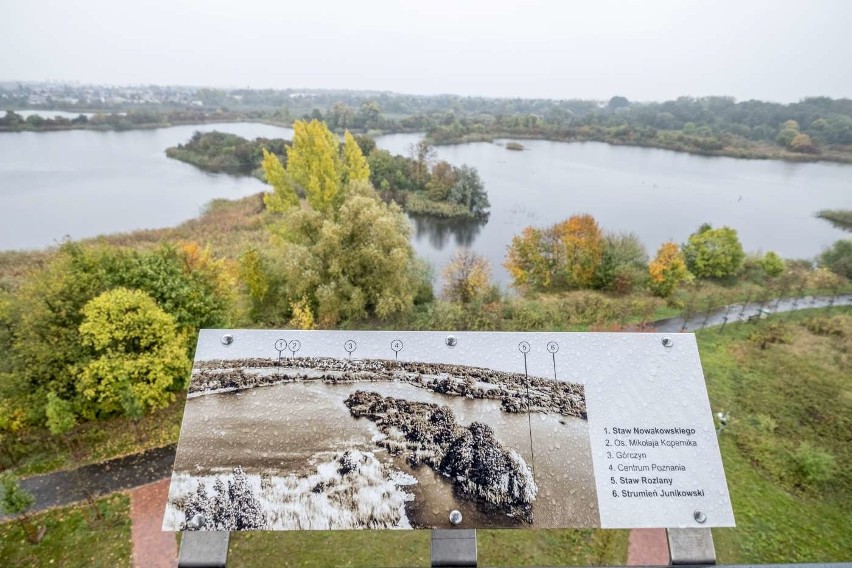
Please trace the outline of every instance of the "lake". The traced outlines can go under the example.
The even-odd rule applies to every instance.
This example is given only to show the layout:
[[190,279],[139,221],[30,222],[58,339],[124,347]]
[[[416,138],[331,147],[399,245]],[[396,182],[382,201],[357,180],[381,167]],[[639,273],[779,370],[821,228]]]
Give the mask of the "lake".
[[[480,143],[437,147],[437,157],[458,165],[465,163],[477,168],[486,186],[492,206],[489,222],[443,222],[431,219],[413,219],[415,250],[435,266],[437,274],[458,246],[469,246],[490,260],[496,281],[506,285],[508,276],[502,265],[507,245],[525,226],[547,226],[576,213],[592,213],[605,230],[636,232],[652,255],[664,240],[683,242],[702,222],[735,227],[747,251],[773,250],[788,258],[812,258],[828,245],[849,235],[814,217],[815,211],[828,208],[852,208],[852,166],[826,163],[796,163],[703,157],[661,150],[592,143],[524,141],[525,152],[508,151],[500,144]],[[67,235],[76,239],[105,233],[169,226],[197,215],[205,203],[214,198],[237,198],[261,191],[264,186],[255,179],[207,173],[164,156],[165,148],[188,140],[194,131],[222,130],[246,137],[290,137],[293,130],[253,123],[232,123],[120,132],[74,131],[0,134],[0,249],[37,248],[52,245]],[[378,138],[378,146],[403,155],[420,134],[396,134]]]

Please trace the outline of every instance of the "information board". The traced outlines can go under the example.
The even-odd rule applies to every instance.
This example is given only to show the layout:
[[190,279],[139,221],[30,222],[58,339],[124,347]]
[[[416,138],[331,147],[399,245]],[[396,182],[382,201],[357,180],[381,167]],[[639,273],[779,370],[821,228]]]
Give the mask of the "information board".
[[164,530],[298,530],[515,527],[530,528],[604,527],[609,528],[735,526],[695,338],[693,334],[597,333],[409,332],[255,330],[204,330],[200,333],[163,526]]

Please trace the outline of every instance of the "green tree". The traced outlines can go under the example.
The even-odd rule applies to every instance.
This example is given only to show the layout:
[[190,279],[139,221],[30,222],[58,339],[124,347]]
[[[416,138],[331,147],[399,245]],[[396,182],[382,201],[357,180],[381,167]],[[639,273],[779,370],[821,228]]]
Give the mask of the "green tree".
[[475,168],[465,165],[455,170],[455,182],[450,191],[448,196],[450,201],[464,206],[472,214],[476,217],[483,217],[487,216],[490,205],[484,186]]
[[56,393],[50,392],[47,396],[47,404],[45,408],[46,419],[46,423],[51,434],[55,436],[62,436],[71,430],[76,424],[76,419],[72,405],[69,401],[61,399]]
[[397,205],[382,203],[367,181],[351,185],[342,204],[331,219],[309,209],[295,210],[284,219],[286,239],[283,245],[281,267],[291,305],[307,298],[319,324],[325,327],[335,325],[340,319],[351,319],[373,314],[383,318],[409,309],[412,304],[416,281],[410,277],[414,269],[412,249],[410,243],[410,224]]
[[785,262],[778,254],[772,251],[767,251],[760,261],[761,267],[766,275],[772,278],[780,276],[785,271]]
[[427,140],[423,139],[409,147],[411,176],[414,181],[415,185],[418,189],[424,188],[428,180],[429,170],[436,157],[436,152],[433,147]]
[[818,265],[848,279],[852,279],[852,240],[838,240],[830,247],[821,253],[818,259]]
[[644,246],[638,236],[633,233],[607,233],[604,237],[604,247],[602,259],[595,278],[595,287],[620,293],[627,293],[646,278],[648,267],[648,256]]
[[705,224],[689,237],[688,241],[683,247],[683,253],[687,267],[692,274],[699,278],[723,278],[735,275],[739,270],[745,258],[745,254],[735,229],[727,227],[713,229],[709,224]]
[[31,544],[35,544],[39,542],[44,534],[44,530],[33,526],[27,512],[35,503],[34,497],[28,492],[21,488],[18,482],[12,476],[6,475],[2,479],[2,484],[3,494],[0,500],[0,508],[4,514],[16,517],[16,519],[21,526],[28,540]]
[[104,293],[90,301],[82,310],[84,320],[79,329],[83,345],[91,350],[92,358],[84,367],[80,375],[80,389],[84,397],[94,402],[98,415],[116,414],[127,410],[127,405],[123,404],[124,389],[129,389],[139,405],[146,409],[162,408],[174,400],[174,390],[185,386],[190,367],[183,341],[178,336],[174,318],[162,310],[149,295],[141,291],[118,288]]
[[[49,391],[72,403],[83,418],[95,417],[88,398],[80,397],[78,375],[91,356],[90,350],[84,347],[79,330],[83,320],[83,308],[93,298],[106,291],[120,287],[144,291],[154,299],[158,306],[173,317],[183,338],[193,338],[200,327],[221,327],[226,324],[231,303],[230,284],[223,265],[200,247],[189,245],[180,248],[166,245],[152,251],[141,252],[106,246],[86,246],[68,243],[61,246],[45,267],[31,273],[17,291],[8,314],[9,325],[13,329],[10,370],[17,378],[28,423],[45,423],[44,407]],[[187,355],[195,343],[187,340]]]
[[783,128],[778,134],[776,138],[776,143],[780,146],[787,148],[789,148],[796,137],[800,135],[799,131],[795,129],[789,128]]
[[436,201],[445,201],[449,196],[451,191],[456,183],[456,175],[455,168],[446,161],[439,161],[432,166],[431,174],[427,183],[426,188],[429,198]]

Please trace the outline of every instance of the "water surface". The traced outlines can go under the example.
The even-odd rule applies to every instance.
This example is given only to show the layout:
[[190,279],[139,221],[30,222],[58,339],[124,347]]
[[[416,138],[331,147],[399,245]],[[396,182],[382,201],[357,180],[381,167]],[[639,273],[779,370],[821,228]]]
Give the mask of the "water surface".
[[[508,151],[500,144],[481,143],[437,147],[438,158],[478,168],[492,204],[489,222],[453,222],[413,218],[415,250],[440,270],[458,246],[469,246],[490,260],[497,282],[509,282],[502,264],[511,238],[528,226],[548,226],[576,213],[591,213],[606,230],[636,232],[652,255],[663,241],[683,242],[702,222],[735,227],[747,251],[775,251],[787,258],[812,258],[836,240],[849,236],[813,215],[824,208],[852,208],[852,169],[850,165],[710,158],[662,150],[591,143],[524,141],[525,152]],[[264,184],[252,178],[207,173],[165,156],[165,148],[187,141],[194,131],[220,130],[251,138],[260,136],[290,138],[293,130],[254,123],[229,123],[118,132],[81,131],[0,133],[0,249],[45,248],[66,236],[78,239],[106,233],[171,226],[195,216],[213,198],[237,198],[264,190]],[[379,137],[378,146],[404,155],[421,134],[401,134]]]
[[[501,141],[436,147],[437,157],[455,165],[468,164],[477,168],[488,192],[492,212],[487,224],[425,221],[418,224],[414,243],[418,252],[438,267],[444,266],[458,246],[470,246],[490,260],[497,281],[508,282],[508,275],[502,266],[508,244],[527,226],[546,227],[577,213],[591,213],[605,230],[636,232],[652,256],[667,239],[681,243],[704,222],[735,227],[747,252],[774,250],[786,258],[812,258],[834,242],[849,235],[813,215],[819,209],[852,208],[852,165],[824,163],[798,163],[699,156],[656,149],[611,145],[593,142],[575,143],[523,140],[526,151],[508,151]],[[393,152],[408,155],[408,147],[421,137],[417,134],[399,134],[379,138],[378,145]]]

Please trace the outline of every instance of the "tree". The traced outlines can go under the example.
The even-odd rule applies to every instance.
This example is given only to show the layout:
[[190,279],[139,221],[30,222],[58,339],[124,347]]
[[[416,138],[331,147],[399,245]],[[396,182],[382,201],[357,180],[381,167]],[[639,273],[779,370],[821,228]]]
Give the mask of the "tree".
[[456,183],[456,177],[455,168],[446,161],[438,161],[432,168],[431,174],[427,183],[426,188],[429,198],[435,201],[443,201],[448,198],[453,187]]
[[627,293],[646,277],[648,269],[648,256],[644,246],[638,236],[633,233],[607,233],[604,237],[604,247],[602,259],[595,277],[595,288],[614,291],[620,293]]
[[603,258],[603,236],[597,223],[591,215],[573,215],[567,220],[554,226],[553,230],[561,248],[557,262],[557,270],[567,285],[572,288],[589,288],[592,284]]
[[669,297],[679,283],[689,280],[689,274],[682,254],[678,246],[672,242],[665,242],[659,249],[654,259],[649,266],[649,284],[653,293],[662,297]]
[[423,188],[428,181],[429,169],[436,156],[436,152],[429,142],[424,139],[417,143],[410,145],[409,152],[411,160],[411,175],[417,188]]
[[370,171],[369,166],[355,138],[347,130],[344,134],[344,141],[342,163],[342,171],[341,182],[344,186],[349,183],[361,181],[368,181],[370,178]]
[[0,509],[4,514],[16,517],[28,540],[31,544],[35,544],[39,542],[43,536],[45,531],[44,527],[34,527],[27,512],[32,507],[35,502],[34,497],[28,492],[22,489],[17,481],[9,475],[5,475],[2,479],[3,496],[0,499]]
[[687,267],[692,274],[699,278],[723,278],[735,275],[739,270],[745,258],[745,254],[735,229],[724,227],[714,229],[708,224],[704,224],[699,229],[689,237],[688,241],[683,247],[683,253]]
[[604,243],[601,231],[593,217],[589,215],[576,215],[545,230],[528,227],[518,236],[514,237],[509,247],[505,265],[512,276],[516,286],[544,289],[553,287],[586,288],[591,287],[599,273],[603,258]]
[[414,268],[410,237],[410,225],[398,206],[381,202],[368,182],[362,182],[350,188],[334,218],[323,218],[311,210],[296,211],[285,221],[290,239],[284,244],[282,268],[291,304],[307,298],[321,326],[332,326],[341,319],[351,319],[373,314],[383,318],[406,310],[411,306],[416,282],[411,277]]
[[354,136],[356,142],[361,150],[364,157],[369,157],[372,152],[377,148],[375,140],[371,136],[364,134],[359,135]]
[[314,120],[310,122],[296,121],[293,126],[295,131],[291,147],[287,147],[287,166],[283,166],[275,155],[264,150],[262,166],[267,182],[274,190],[263,197],[269,211],[285,212],[297,206],[300,196],[304,196],[314,210],[327,215],[338,206],[345,186],[352,182],[368,180],[370,176],[369,166],[353,136],[345,131],[342,152],[337,138],[324,123]]
[[[354,138],[347,134],[342,150],[330,158],[326,144],[311,139],[316,137],[327,140],[330,133],[324,125],[318,124],[308,128],[301,126],[304,135],[294,140],[292,151],[298,152],[297,166],[311,173],[325,169],[338,173],[333,199],[312,199],[306,190],[306,206],[277,208],[281,215],[275,231],[281,236],[281,273],[284,281],[282,291],[287,298],[292,317],[305,324],[333,325],[341,319],[362,317],[371,313],[382,318],[411,308],[415,287],[413,253],[409,240],[410,225],[398,206],[382,203],[369,181],[370,169]],[[273,196],[285,192],[295,193],[289,181],[292,158],[288,152],[288,166],[285,173],[283,186],[274,185]],[[269,181],[282,179],[278,165],[271,159],[263,164]]]
[[270,210],[276,212],[286,211],[297,204],[299,195],[304,195],[314,209],[321,212],[327,211],[338,197],[341,187],[342,166],[339,154],[339,143],[337,137],[322,123],[317,120],[307,121],[296,121],[293,126],[294,130],[292,145],[287,150],[287,165],[285,169],[274,155],[264,151],[263,167],[267,182],[275,189],[265,197],[265,203]]
[[789,142],[789,149],[792,151],[802,153],[817,153],[817,149],[810,136],[803,133],[799,133]]
[[487,260],[469,249],[464,248],[456,251],[450,262],[443,270],[444,286],[444,294],[451,301],[466,304],[483,295],[491,285],[491,269]]
[[550,247],[545,247],[545,237],[544,232],[533,227],[526,227],[521,234],[514,236],[508,248],[506,260],[504,265],[512,277],[514,286],[521,288],[544,289],[550,287],[553,281],[554,273],[554,264],[550,249]]
[[772,278],[779,276],[784,272],[785,264],[782,258],[776,253],[772,251],[768,251],[760,261],[760,265],[766,275]]
[[621,96],[613,96],[610,100],[608,104],[608,109],[612,111],[616,111],[623,108],[629,108],[630,104],[629,100],[625,97]]
[[454,171],[455,182],[450,191],[448,196],[450,201],[464,206],[470,213],[476,217],[486,217],[490,204],[482,182],[476,169],[470,166],[464,165]]
[[48,401],[45,410],[48,428],[51,434],[55,436],[62,436],[71,430],[76,424],[76,419],[70,402],[62,399],[56,395],[56,393],[50,392],[47,396]]
[[836,274],[844,277],[848,279],[852,279],[852,240],[838,240],[830,247],[822,252],[818,258],[818,262],[819,266],[827,269]]
[[[83,345],[91,350],[93,358],[84,367],[80,376],[80,390],[87,399],[94,401],[99,415],[109,415],[127,411],[130,406],[139,405],[147,410],[164,407],[174,400],[173,384],[185,384],[190,368],[183,341],[178,337],[174,318],[159,308],[152,298],[142,291],[117,288],[104,293],[90,301],[83,309],[84,320],[79,329]],[[124,404],[128,396],[133,397],[132,405]]]

